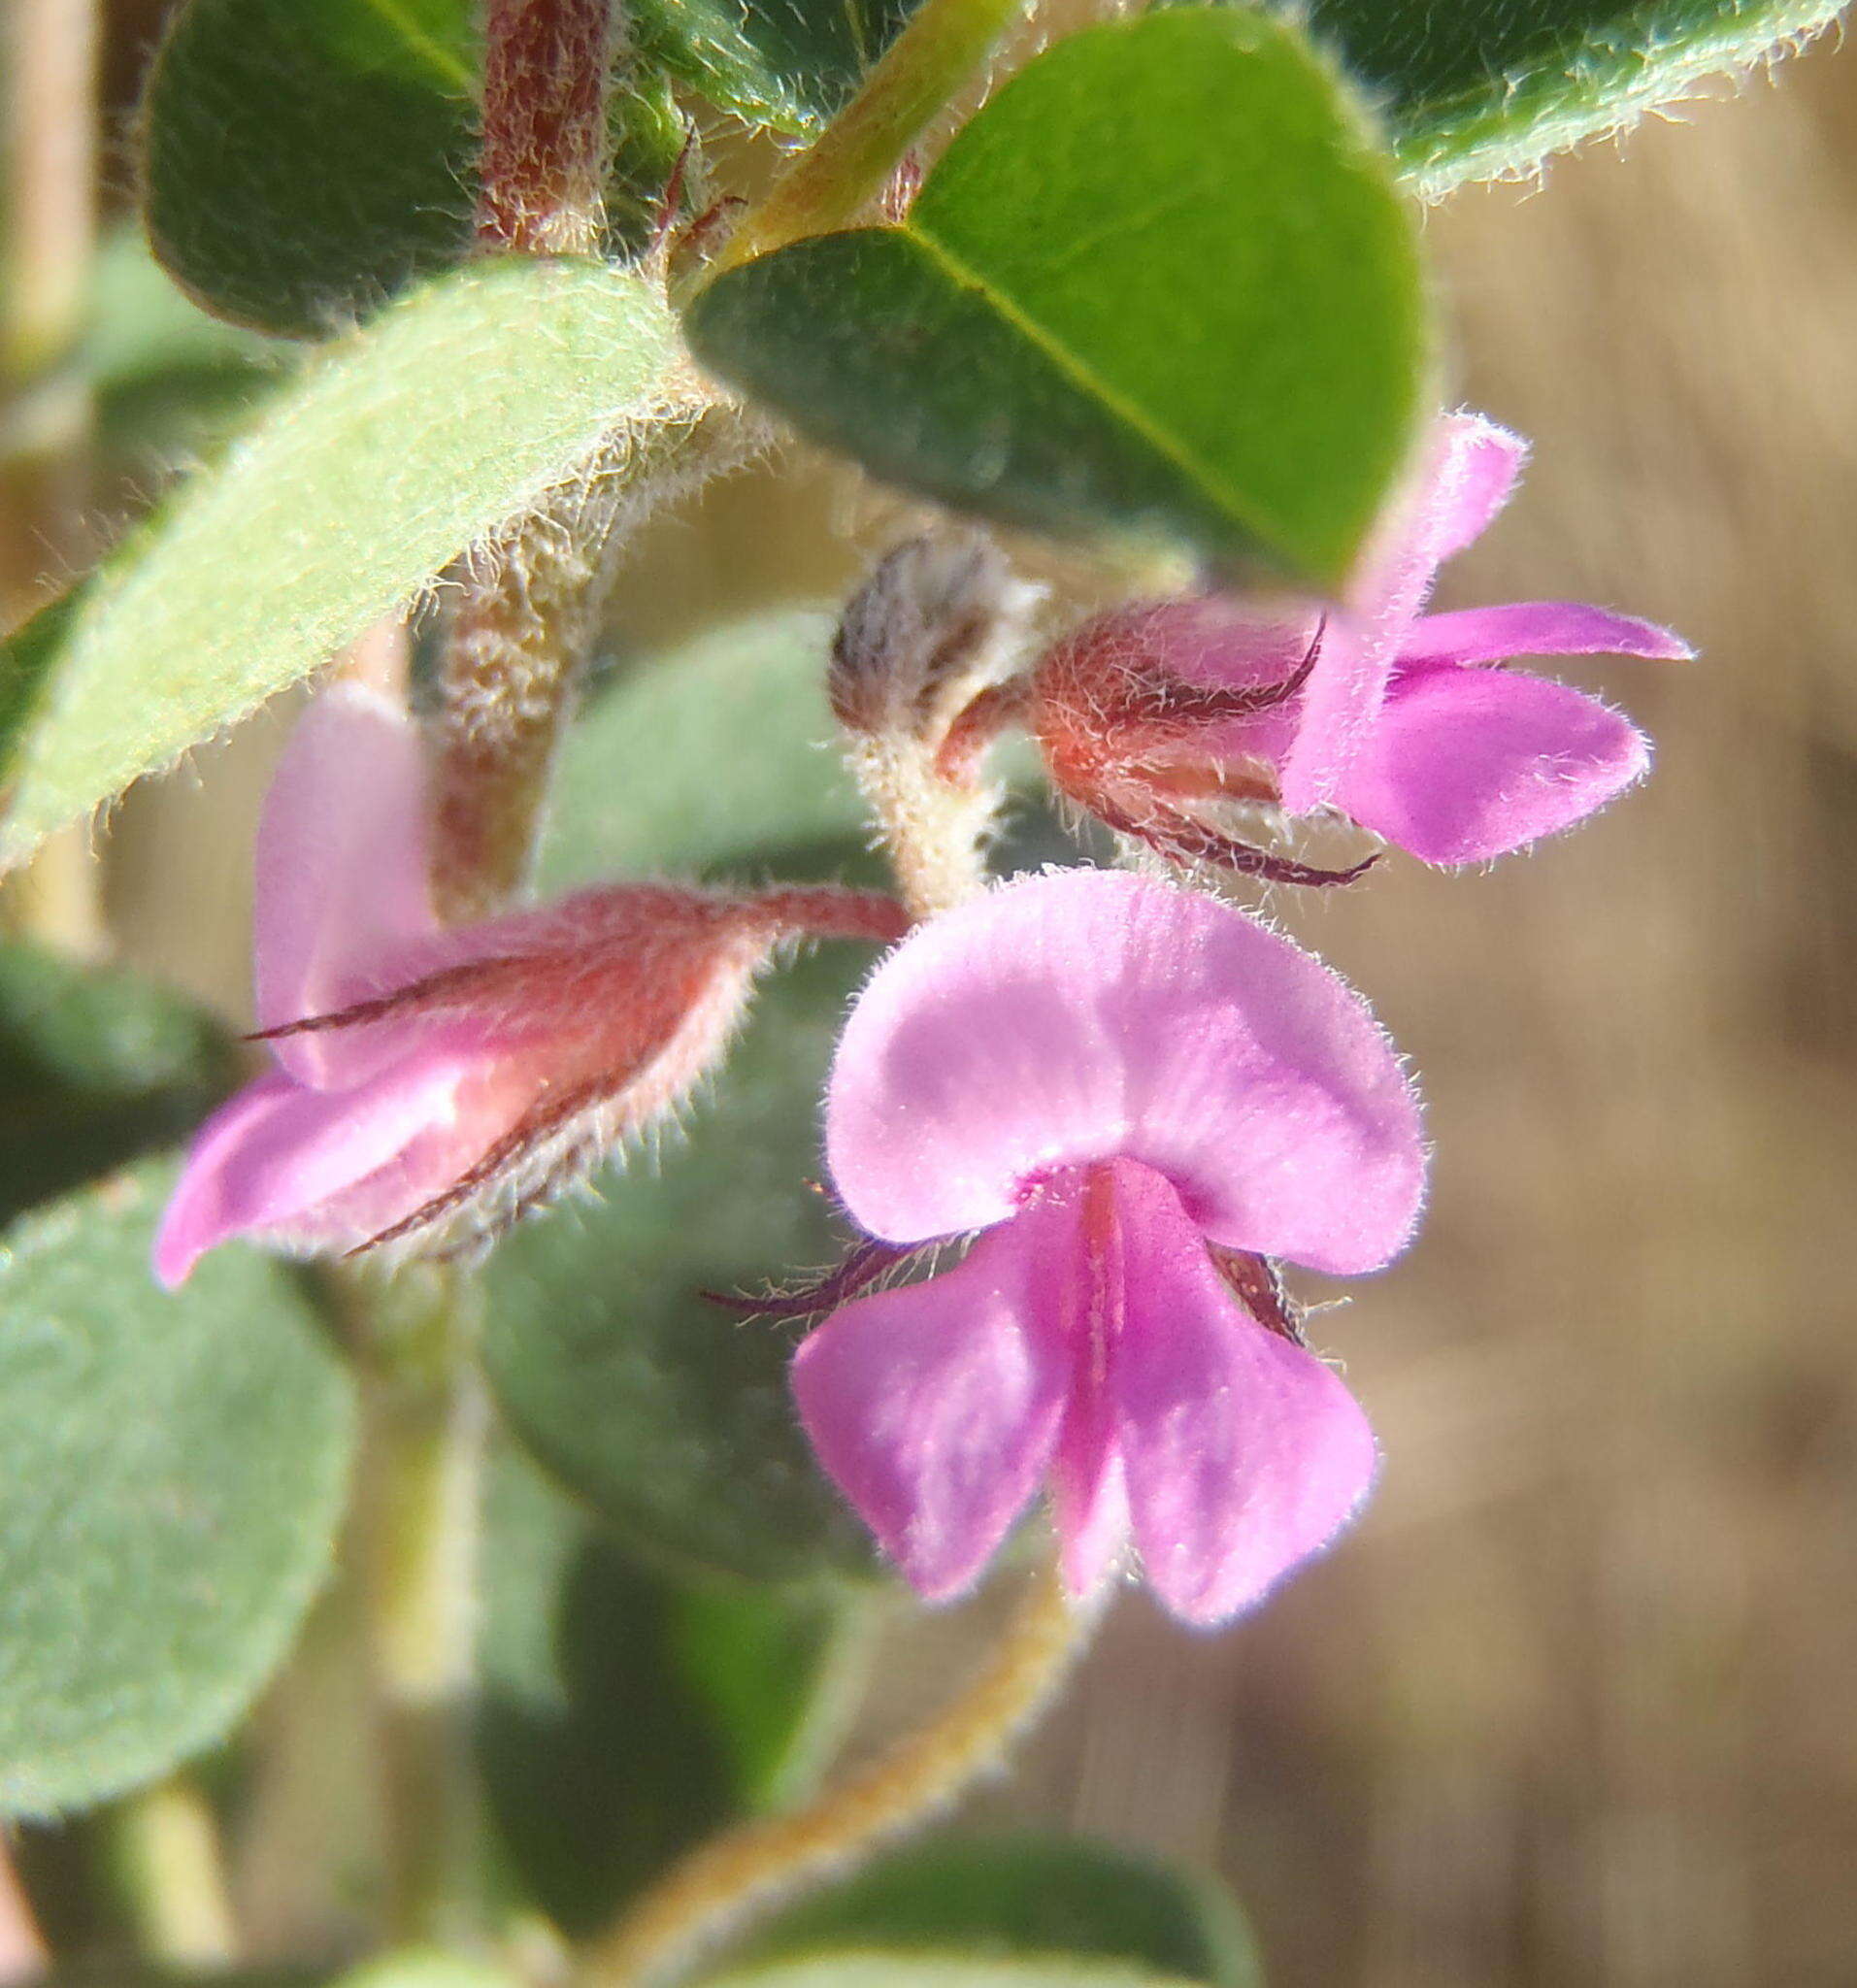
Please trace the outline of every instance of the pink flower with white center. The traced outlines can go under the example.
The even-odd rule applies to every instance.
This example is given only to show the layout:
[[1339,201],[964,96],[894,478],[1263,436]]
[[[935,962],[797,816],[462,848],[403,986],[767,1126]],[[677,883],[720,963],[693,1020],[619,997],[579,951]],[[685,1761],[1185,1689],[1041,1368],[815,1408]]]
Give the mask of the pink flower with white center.
[[826,886],[747,896],[639,883],[586,891],[550,905],[449,931],[439,927],[427,883],[426,776],[417,731],[407,713],[365,687],[340,682],[306,711],[282,756],[264,807],[256,846],[254,965],[256,1015],[277,1065],[222,1107],[200,1130],[156,1238],[154,1271],[169,1288],[181,1284],[203,1252],[239,1234],[303,1251],[333,1254],[408,1240],[469,1248],[588,1170],[610,1146],[673,1110],[724,1050],[759,969],[781,941],[811,935],[894,940],[909,921],[890,898]]
[[798,1349],[792,1378],[803,1422],[824,1466],[916,1589],[937,1600],[968,1587],[1044,1481],[1051,1483],[1067,1585],[1078,1595],[1097,1585],[1132,1531],[1149,1582],[1175,1614],[1199,1625],[1229,1619],[1336,1535],[1366,1496],[1376,1463],[1369,1423],[1339,1377],[1286,1332],[1267,1258],[1350,1275],[1380,1268],[1406,1244],[1420,1208],[1426,1167],[1414,1094],[1365,1002],[1319,963],[1230,906],[1114,872],[1074,871],[1016,882],[923,925],[881,962],[846,1022],[829,1082],[825,1142],[833,1184],[851,1216],[892,1255],[979,1230],[958,1268],[842,1306]]
[[1641,777],[1650,764],[1649,743],[1625,717],[1598,699],[1557,681],[1490,666],[1517,655],[1612,654],[1676,660],[1693,653],[1677,636],[1644,621],[1577,603],[1539,602],[1424,614],[1439,565],[1476,539],[1508,501],[1527,452],[1525,443],[1477,414],[1463,412],[1441,420],[1427,469],[1382,528],[1348,601],[1330,613],[1273,614],[1218,596],[1132,605],[1093,618],[1049,650],[1033,675],[1025,711],[1059,790],[1114,827],[1179,860],[1208,860],[1289,882],[1344,882],[1360,871],[1315,871],[1236,840],[1219,817],[1229,803],[1251,804],[1299,815],[1329,809],[1430,863],[1460,866],[1514,850],[1585,818]]

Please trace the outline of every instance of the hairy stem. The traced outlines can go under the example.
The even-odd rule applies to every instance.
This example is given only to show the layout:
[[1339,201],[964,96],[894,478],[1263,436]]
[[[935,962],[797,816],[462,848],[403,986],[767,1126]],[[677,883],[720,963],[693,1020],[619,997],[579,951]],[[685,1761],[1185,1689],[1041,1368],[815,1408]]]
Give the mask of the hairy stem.
[[1095,1615],[1069,1604],[1054,1566],[1042,1568],[989,1661],[959,1698],[920,1731],[794,1813],[752,1822],[711,1840],[671,1869],[585,1956],[580,1977],[587,1988],[655,1988],[676,1978],[768,1907],[941,1812],[990,1768],[1052,1700],[1085,1642]]
[[[525,877],[548,768],[574,677],[591,633],[598,548],[589,549],[584,484],[472,548],[462,561],[442,661],[434,872],[441,913],[454,921],[481,915],[504,901]],[[595,252],[600,241],[608,144],[606,107],[615,13],[614,0],[491,0],[485,19],[484,107],[477,234],[481,248],[537,254]]]
[[471,550],[463,562],[460,591],[450,612],[440,679],[441,739],[434,801],[434,890],[441,913],[449,922],[466,922],[495,911],[526,878],[552,760],[580,664],[597,625],[596,575],[601,554],[558,506],[550,506]]
[[462,583],[450,610],[439,679],[433,852],[434,898],[448,922],[466,922],[493,911],[527,880],[553,759],[580,669],[598,639],[619,553],[641,517],[748,458],[763,443],[760,429],[733,411],[693,400],[649,428],[612,437],[601,453],[526,518],[470,551],[462,565]]
[[4,122],[0,122],[0,184],[6,188],[6,224],[0,238],[0,374],[10,381],[30,380],[65,358],[83,320],[95,229],[96,75],[98,32],[94,0],[11,0],[0,16],[0,78],[4,79]]
[[617,13],[611,0],[490,0],[485,19],[484,106],[477,231],[480,247],[534,254],[597,252],[604,221],[603,192],[608,153],[605,102]]
[[847,755],[861,789],[879,826],[900,895],[914,919],[928,919],[979,894],[987,885],[985,842],[997,819],[1001,797],[994,785],[978,780],[957,787],[939,776],[932,747],[911,738],[883,737],[851,740]]

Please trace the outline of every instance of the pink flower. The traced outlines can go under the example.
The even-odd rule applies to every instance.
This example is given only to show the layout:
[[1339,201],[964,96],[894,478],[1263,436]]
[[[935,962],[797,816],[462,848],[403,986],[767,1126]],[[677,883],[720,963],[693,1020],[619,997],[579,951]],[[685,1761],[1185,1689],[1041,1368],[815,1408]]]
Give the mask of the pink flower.
[[256,1016],[278,1066],[235,1096],[200,1130],[158,1234],[153,1264],[162,1283],[176,1287],[205,1251],[238,1234],[307,1251],[339,1252],[415,1238],[468,1248],[587,1170],[611,1145],[673,1110],[725,1048],[757,971],[779,942],[808,932],[893,940],[908,922],[889,898],[824,887],[747,897],[656,885],[618,885],[449,932],[439,927],[427,886],[425,770],[415,728],[407,714],[359,685],[339,683],[309,708],[284,752],[265,805],[256,848],[254,964]]
[[883,961],[858,1000],[839,1045],[828,1093],[825,1145],[843,1204],[871,1236],[906,1251],[978,1229],[958,1268],[844,1305],[802,1343],[792,1371],[801,1417],[824,1466],[916,1588],[937,1600],[971,1584],[1044,1479],[1051,1482],[1068,1586],[1080,1595],[1098,1583],[1131,1529],[1151,1584],[1177,1615],[1206,1625],[1231,1617],[1333,1538],[1367,1494],[1376,1458],[1369,1424],[1338,1376],[1287,1333],[1267,1257],[1349,1275],[1383,1266],[1409,1239],[1426,1168],[1414,1097],[1368,1007],[1321,964],[1227,905],[1113,872],[1075,871],[1015,882],[920,927]]
[[1486,667],[1515,655],[1607,653],[1675,660],[1692,653],[1677,636],[1643,621],[1571,602],[1525,603],[1427,615],[1422,613],[1441,563],[1477,538],[1509,499],[1526,453],[1525,444],[1479,415],[1463,412],[1442,420],[1427,471],[1382,530],[1348,603],[1332,613],[1274,615],[1217,597],[1138,604],[1096,617],[1052,648],[1036,669],[1026,713],[1060,790],[1115,827],[1180,860],[1210,860],[1294,882],[1335,882],[1359,873],[1313,871],[1235,841],[1219,817],[1228,803],[1249,803],[1298,815],[1328,808],[1429,862],[1460,866],[1513,850],[1584,818],[1642,776],[1650,761],[1649,742],[1623,716],[1599,700],[1549,679]]

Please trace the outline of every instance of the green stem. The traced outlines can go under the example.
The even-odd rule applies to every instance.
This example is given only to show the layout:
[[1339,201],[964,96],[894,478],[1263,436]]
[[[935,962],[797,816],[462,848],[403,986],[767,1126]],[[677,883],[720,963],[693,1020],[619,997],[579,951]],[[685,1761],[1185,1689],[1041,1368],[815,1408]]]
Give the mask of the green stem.
[[853,1773],[798,1810],[749,1822],[705,1842],[667,1872],[585,1955],[578,1976],[582,1988],[663,1988],[771,1907],[811,1883],[854,1865],[877,1848],[944,1810],[986,1772],[1052,1701],[1086,1643],[1098,1616],[1096,1605],[1069,1603],[1054,1563],[1038,1570],[1025,1599],[979,1673],[939,1715],[862,1771]]
[[122,1808],[116,1829],[125,1883],[134,1909],[144,1955],[162,1966],[180,1969],[222,1969],[237,1959],[237,1943],[221,1856],[216,1820],[203,1792],[189,1776],[179,1775],[133,1798]]
[[872,70],[861,89],[813,146],[801,154],[759,202],[746,213],[708,274],[712,276],[803,238],[833,232],[852,224],[884,185],[916,138],[969,78],[1020,9],[1023,0],[923,0],[905,29]]
[[483,1808],[475,1757],[477,1615],[481,1481],[489,1407],[472,1355],[474,1293],[456,1274],[408,1272],[391,1297],[395,1306],[429,1276],[438,1300],[409,1328],[382,1321],[389,1300],[374,1289],[375,1333],[370,1375],[370,1469],[366,1489],[366,1573],[387,1807],[389,1921],[398,1939],[470,1940],[479,1934]]

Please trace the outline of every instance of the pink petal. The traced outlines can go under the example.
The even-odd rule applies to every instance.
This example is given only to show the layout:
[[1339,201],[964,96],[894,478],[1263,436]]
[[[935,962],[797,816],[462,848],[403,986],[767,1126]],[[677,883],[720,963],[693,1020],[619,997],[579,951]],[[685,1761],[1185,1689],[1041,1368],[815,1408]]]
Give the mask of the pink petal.
[[[416,729],[410,715],[362,684],[342,680],[320,693],[302,714],[276,770],[261,816],[255,854],[254,943],[255,1011],[261,1029],[334,1011],[389,987],[406,952],[437,932],[427,886],[424,769]],[[302,1082],[316,1085],[355,1081],[381,1068],[389,1052],[377,1030],[336,1032],[284,1039],[274,1045],[280,1063]]]
[[1475,539],[1506,502],[1526,453],[1526,444],[1480,415],[1466,412],[1442,417],[1431,439],[1426,465],[1381,521],[1343,610],[1331,614],[1319,658],[1302,696],[1302,722],[1282,765],[1281,791],[1285,810],[1296,815],[1335,802],[1349,770],[1364,749],[1409,632],[1430,594],[1440,563]]
[[792,1380],[802,1421],[822,1465],[912,1584],[930,1601],[948,1598],[970,1586],[1033,1495],[1055,1447],[1069,1368],[1065,1348],[1044,1318],[1040,1291],[1075,1229],[1035,1209],[980,1237],[960,1267],[921,1283],[856,1301],[835,1313],[804,1342],[793,1362]]
[[1115,1439],[1115,1409],[1110,1383],[1110,1366],[1122,1327],[1125,1270],[1111,1184],[1117,1173],[1143,1174],[1133,1163],[1118,1160],[1106,1169],[1058,1176],[1031,1204],[1041,1212],[1062,1210],[1071,1225],[1067,1236],[1049,1250],[1055,1267],[1044,1290],[1046,1304],[1068,1352],[1072,1378],[1052,1471],[1053,1514],[1061,1544],[1060,1563],[1066,1588],[1077,1599],[1094,1592],[1129,1541],[1129,1520],[1124,1471]]
[[1695,652],[1681,638],[1658,625],[1579,603],[1539,602],[1474,609],[1423,617],[1413,626],[1399,657],[1402,667],[1503,662],[1514,657],[1571,654],[1609,654],[1658,660],[1689,660]]
[[[155,1275],[170,1289],[182,1282],[204,1252],[235,1235],[255,1234],[351,1246],[419,1206],[455,1176],[455,1152],[434,1157],[424,1175],[390,1174],[392,1163],[418,1137],[452,1122],[454,1097],[463,1073],[456,1060],[436,1055],[407,1060],[353,1091],[326,1092],[305,1088],[281,1072],[265,1076],[239,1093],[209,1119],[196,1138],[156,1237]],[[365,1184],[370,1190],[358,1206],[354,1191]],[[372,1216],[382,1206],[390,1210],[375,1223]]]
[[1061,1543],[1060,1566],[1066,1590],[1075,1599],[1086,1598],[1099,1587],[1127,1544],[1131,1529],[1123,1461],[1108,1428],[1090,1434],[1097,1440],[1075,1447],[1068,1423],[1053,1473],[1054,1517]]
[[1342,1381],[1321,1361],[1252,1321],[1212,1269],[1196,1227],[1164,1180],[1119,1169],[1115,1189],[1125,1260],[1125,1323],[1111,1368],[1133,1523],[1147,1580],[1172,1611],[1194,1625],[1216,1625],[1252,1605],[1292,1569],[1329,1543],[1363,1503],[1375,1475],[1377,1450],[1367,1419]]
[[1074,871],[1022,879],[921,926],[884,960],[860,996],[841,1039],[827,1095],[826,1141],[831,1173],[847,1209],[870,1233],[904,1243],[993,1225],[1014,1211],[1026,1183],[1070,1165],[1123,1156],[1145,1162],[1173,1179],[1203,1228],[1219,1242],[1348,1275],[1379,1266],[1398,1251],[1412,1228],[1423,1188],[1424,1159],[1413,1094],[1365,1002],[1316,961],[1226,904],[1119,873]]
[[1599,700],[1559,682],[1509,671],[1445,667],[1415,672],[1397,682],[1368,754],[1348,779],[1340,804],[1360,823],[1428,862],[1453,866],[1485,860],[1565,828],[1593,812],[1645,774],[1650,760],[1649,743],[1625,717]]
[[1428,512],[1426,555],[1436,567],[1476,542],[1508,503],[1529,454],[1528,442],[1472,410],[1461,410],[1443,417],[1443,454]]

